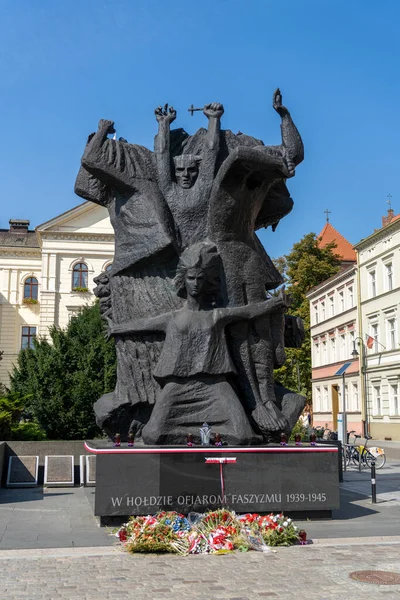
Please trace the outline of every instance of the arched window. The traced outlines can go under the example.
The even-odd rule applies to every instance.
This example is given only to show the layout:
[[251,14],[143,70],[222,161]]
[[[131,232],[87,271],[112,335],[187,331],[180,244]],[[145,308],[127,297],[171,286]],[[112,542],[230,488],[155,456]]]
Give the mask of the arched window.
[[108,273],[112,270],[112,266],[113,266],[111,262],[110,264],[108,264],[105,268],[105,272]]
[[28,299],[37,300],[38,298],[38,280],[34,277],[27,277],[24,283],[24,290],[23,297],[24,299]]
[[81,262],[74,265],[73,269],[72,286],[73,289],[78,288],[88,288],[88,268],[86,264]]

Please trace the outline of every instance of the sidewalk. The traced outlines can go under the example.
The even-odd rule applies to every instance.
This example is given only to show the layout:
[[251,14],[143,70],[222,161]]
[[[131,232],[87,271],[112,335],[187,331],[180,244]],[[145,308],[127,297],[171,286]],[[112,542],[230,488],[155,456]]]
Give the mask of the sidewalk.
[[384,448],[386,456],[390,460],[396,460],[400,462],[400,441],[395,441],[377,440],[373,439],[369,441],[368,445],[372,446],[376,446]]
[[22,489],[0,489],[0,550],[28,548],[56,548],[98,546],[110,545],[115,541],[104,528],[100,528],[93,514],[93,509],[89,501],[94,493],[94,488],[38,488]]
[[344,473],[344,480],[341,485],[341,506],[339,510],[333,512],[333,519],[320,521],[296,521],[300,526],[306,530],[310,538],[317,540],[327,538],[347,538],[393,536],[400,536],[400,461],[389,461],[382,470],[376,470],[377,504],[372,504],[371,493],[371,481],[370,472],[367,468],[360,472],[354,466]]

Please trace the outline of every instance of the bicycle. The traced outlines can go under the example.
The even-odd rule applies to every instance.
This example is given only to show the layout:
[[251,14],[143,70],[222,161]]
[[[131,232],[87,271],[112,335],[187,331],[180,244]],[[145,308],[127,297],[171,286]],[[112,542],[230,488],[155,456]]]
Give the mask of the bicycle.
[[[355,430],[351,430],[353,431],[347,432],[346,442],[342,445],[342,456],[343,464],[344,468],[350,465],[351,462],[355,463],[358,459],[359,455],[356,445],[356,434]],[[354,434],[354,441],[350,444],[350,438],[351,434]]]
[[[370,436],[365,436],[365,441],[364,445],[356,445],[357,439],[363,437],[360,435],[355,433],[355,431],[351,431],[347,433],[347,443],[343,449],[343,459],[346,467],[350,465],[350,462],[359,467],[366,467],[371,468],[371,465],[374,460],[376,469],[381,469],[386,463],[386,456],[384,450],[378,447],[367,447],[368,441],[373,438]],[[355,438],[353,443],[349,443],[349,439],[352,432]]]

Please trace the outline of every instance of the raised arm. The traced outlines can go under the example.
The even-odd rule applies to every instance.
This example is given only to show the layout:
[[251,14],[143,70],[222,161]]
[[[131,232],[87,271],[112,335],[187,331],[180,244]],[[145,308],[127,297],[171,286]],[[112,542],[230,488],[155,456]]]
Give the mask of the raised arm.
[[224,112],[224,108],[222,104],[215,102],[214,103],[206,104],[203,111],[208,119],[208,128],[203,149],[199,172],[199,179],[208,180],[212,183],[214,179],[216,161],[218,154],[220,142],[220,120]]
[[270,314],[280,312],[285,313],[290,304],[289,298],[282,290],[278,296],[271,297],[263,302],[237,307],[219,309],[219,316],[217,317],[224,325],[241,320],[251,320]]
[[129,321],[124,323],[116,324],[111,325],[109,332],[110,336],[116,336],[132,334],[158,332],[165,331],[170,314],[162,314],[156,316],[133,321]]
[[97,132],[90,136],[82,157],[82,166],[106,185],[123,192],[132,190],[134,186],[133,178],[135,174],[135,168],[130,159],[124,151],[122,142],[111,139],[108,139],[108,135],[115,133],[114,122],[102,119],[99,122]]
[[282,96],[279,88],[274,92],[273,99],[273,107],[280,116],[282,120],[281,124],[282,146],[288,167],[289,175],[293,176],[295,171],[295,167],[303,161],[304,157],[304,146],[300,135],[287,108],[282,103]]
[[160,106],[154,110],[159,127],[155,140],[155,146],[154,148],[156,159],[158,178],[160,187],[163,192],[170,187],[172,183],[170,145],[170,125],[176,118],[176,112],[173,107],[168,107],[168,103],[162,107]]

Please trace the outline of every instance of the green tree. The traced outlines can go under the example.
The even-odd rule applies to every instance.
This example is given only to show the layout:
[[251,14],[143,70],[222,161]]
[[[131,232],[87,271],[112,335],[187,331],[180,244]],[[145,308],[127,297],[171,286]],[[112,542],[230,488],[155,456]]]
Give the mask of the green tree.
[[[25,421],[26,412],[25,408],[27,403],[27,398],[21,397],[14,393],[10,392],[2,392],[0,396],[0,440],[40,440],[45,438],[45,433],[35,421]],[[1,387],[4,391],[4,386]]]
[[292,305],[289,314],[303,318],[305,330],[305,341],[300,349],[286,349],[287,360],[284,366],[275,371],[275,379],[290,389],[299,390],[311,404],[312,396],[311,373],[311,350],[309,301],[306,297],[306,293],[339,271],[341,260],[334,250],[337,245],[333,242],[323,248],[319,247],[319,238],[313,233],[309,233],[296,243],[289,254],[274,261],[275,265],[284,277],[288,292],[292,299]]
[[84,439],[101,433],[94,420],[93,403],[104,394],[114,389],[116,377],[116,362],[114,341],[106,341],[104,323],[101,318],[98,302],[84,309],[72,319],[64,331],[53,326],[49,331],[51,342],[46,339],[36,339],[33,348],[22,350],[19,355],[17,364],[12,373],[10,389],[18,395],[29,397],[26,409],[30,417],[36,420],[45,431],[48,439]]

